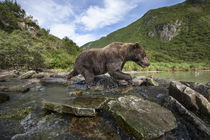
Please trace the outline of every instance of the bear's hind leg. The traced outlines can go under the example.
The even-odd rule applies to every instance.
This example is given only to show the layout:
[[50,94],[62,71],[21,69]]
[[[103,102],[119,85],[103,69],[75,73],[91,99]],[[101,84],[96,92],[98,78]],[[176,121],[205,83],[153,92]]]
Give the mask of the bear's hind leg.
[[82,73],[82,74],[85,79],[87,85],[89,86],[93,86],[94,84],[94,73],[90,72],[89,70],[85,69]]

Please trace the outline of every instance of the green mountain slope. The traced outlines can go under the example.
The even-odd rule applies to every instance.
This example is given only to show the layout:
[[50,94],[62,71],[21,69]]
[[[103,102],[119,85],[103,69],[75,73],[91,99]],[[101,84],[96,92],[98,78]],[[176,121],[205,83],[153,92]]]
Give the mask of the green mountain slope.
[[77,55],[82,51],[73,41],[68,38],[60,39],[48,33],[50,31],[39,27],[36,20],[34,20],[32,16],[27,16],[24,11],[16,2],[8,0],[4,0],[6,1],[0,2],[0,69],[29,69],[52,68],[58,68],[67,69],[72,67],[75,59]]
[[183,3],[172,6],[148,11],[142,18],[124,28],[118,30],[100,39],[86,44],[81,47],[85,49],[92,48],[100,48],[105,46],[112,42],[118,41],[121,42],[138,42],[144,46],[151,62],[157,62],[210,62],[210,9],[210,5],[209,0],[190,0]]

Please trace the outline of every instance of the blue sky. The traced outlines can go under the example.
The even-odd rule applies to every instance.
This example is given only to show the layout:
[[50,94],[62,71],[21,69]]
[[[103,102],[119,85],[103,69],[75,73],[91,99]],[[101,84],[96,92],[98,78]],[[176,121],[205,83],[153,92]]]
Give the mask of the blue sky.
[[90,41],[96,40],[116,30],[126,26],[135,21],[145,14],[148,10],[166,6],[170,6],[179,3],[183,2],[185,0],[16,0],[26,12],[28,16],[31,15],[38,20],[38,24],[42,27],[46,29],[50,29],[50,33],[60,38],[67,36],[75,42],[80,46]]

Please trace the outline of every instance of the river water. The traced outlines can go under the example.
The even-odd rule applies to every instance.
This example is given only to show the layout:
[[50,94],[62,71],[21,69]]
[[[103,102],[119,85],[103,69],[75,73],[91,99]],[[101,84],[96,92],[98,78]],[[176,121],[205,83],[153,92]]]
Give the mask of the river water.
[[137,73],[131,75],[138,76],[150,76],[162,78],[168,78],[173,79],[179,81],[183,81],[196,82],[206,84],[208,84],[206,83],[210,84],[210,71],[192,71],[188,72],[153,72]]

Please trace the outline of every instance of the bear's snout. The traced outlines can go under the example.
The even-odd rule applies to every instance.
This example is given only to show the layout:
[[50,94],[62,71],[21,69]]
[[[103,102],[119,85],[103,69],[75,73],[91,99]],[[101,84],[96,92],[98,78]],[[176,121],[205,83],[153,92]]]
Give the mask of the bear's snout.
[[149,66],[150,64],[150,63],[147,57],[143,57],[145,58],[138,62],[139,65],[144,68]]

